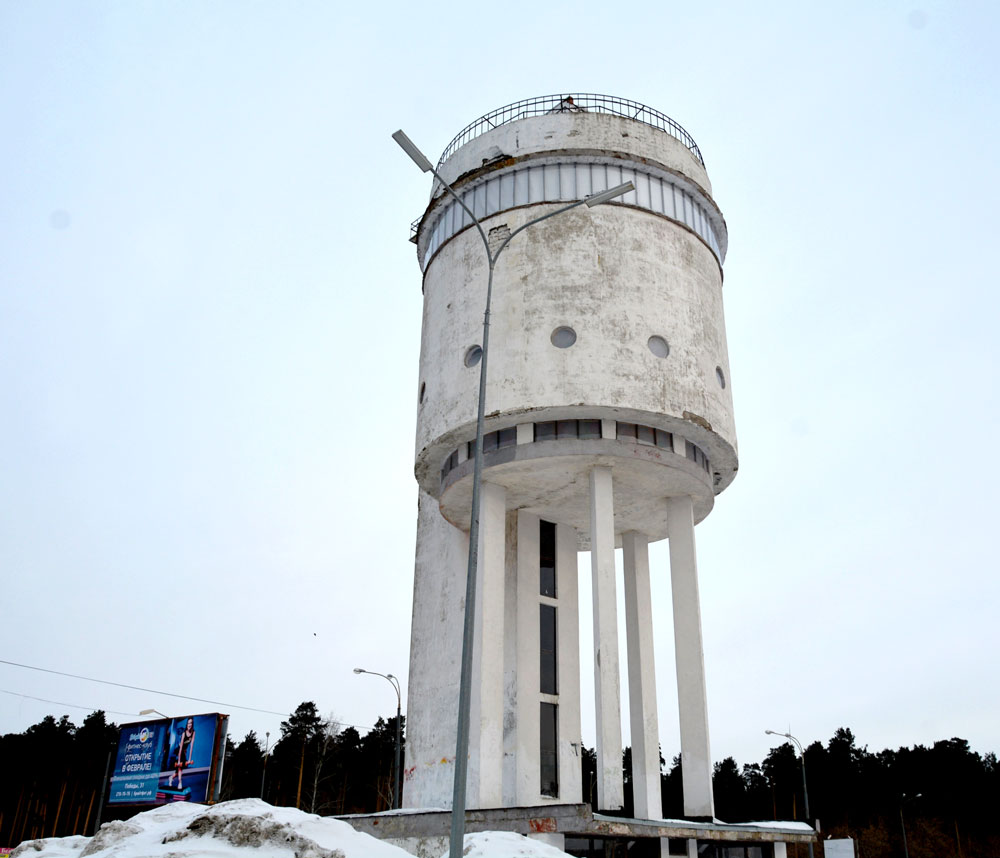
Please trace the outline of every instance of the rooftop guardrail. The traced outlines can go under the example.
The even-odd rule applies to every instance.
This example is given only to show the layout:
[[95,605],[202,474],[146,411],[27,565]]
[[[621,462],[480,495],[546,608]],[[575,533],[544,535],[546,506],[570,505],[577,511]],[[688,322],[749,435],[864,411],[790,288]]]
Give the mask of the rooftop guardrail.
[[438,169],[461,146],[484,133],[508,123],[533,116],[565,112],[585,112],[610,114],[638,121],[669,134],[685,145],[704,167],[704,160],[696,143],[689,133],[674,120],[662,113],[638,102],[612,96],[587,93],[571,93],[543,96],[519,101],[500,108],[479,118],[465,128],[448,144],[438,162]]

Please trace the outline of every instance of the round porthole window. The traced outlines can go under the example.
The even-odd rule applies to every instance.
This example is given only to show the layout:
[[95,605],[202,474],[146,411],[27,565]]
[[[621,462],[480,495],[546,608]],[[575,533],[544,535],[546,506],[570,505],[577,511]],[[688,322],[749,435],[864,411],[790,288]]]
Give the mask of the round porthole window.
[[726,379],[722,368],[717,366],[715,371],[717,380],[721,388],[725,389],[726,385]]
[[465,354],[464,363],[466,367],[472,367],[478,364],[482,357],[482,348],[479,344],[469,347]]
[[568,348],[575,344],[578,336],[572,327],[560,326],[553,331],[550,337],[551,343],[558,348]]
[[669,346],[666,340],[662,336],[654,335],[648,339],[647,344],[650,351],[658,358],[666,358],[669,354]]

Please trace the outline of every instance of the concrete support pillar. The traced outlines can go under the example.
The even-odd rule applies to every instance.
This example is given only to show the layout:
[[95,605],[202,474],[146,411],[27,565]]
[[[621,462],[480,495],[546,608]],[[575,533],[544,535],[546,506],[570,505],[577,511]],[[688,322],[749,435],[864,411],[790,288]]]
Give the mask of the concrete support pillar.
[[580,664],[577,535],[576,530],[568,525],[558,524],[556,528],[556,557],[558,618],[557,622],[558,682],[559,802],[564,803],[579,803],[583,801],[582,784],[582,743],[580,709]]
[[612,472],[610,467],[596,466],[590,472],[590,520],[592,569],[596,716],[596,755],[598,806],[600,810],[616,810],[623,807],[623,784],[618,642],[615,578],[615,556]]
[[468,773],[467,806],[471,808],[502,807],[504,635],[504,590],[506,527],[505,494],[503,487],[485,482],[482,487],[480,515],[480,533],[476,596],[476,620],[473,649],[473,667],[470,724],[470,755]]
[[666,503],[672,590],[676,667],[680,725],[684,814],[689,817],[714,819],[714,801],[712,787],[712,765],[710,752],[706,689],[693,517],[693,503],[690,496],[668,498]]
[[625,613],[626,621],[632,760],[632,783],[635,817],[642,819],[662,819],[658,731],[653,634],[647,536],[634,532],[628,532],[623,535]]
[[403,783],[403,801],[405,807],[450,807],[452,801],[462,639],[462,622],[442,623],[440,616],[463,617],[469,535],[450,524],[441,516],[438,502],[421,489],[419,499],[407,703],[406,742],[406,773]]
[[503,803],[505,807],[518,806],[516,790],[518,737],[516,726],[518,722],[517,701],[518,657],[518,571],[520,544],[518,537],[520,512],[516,510],[508,510],[506,518],[504,633],[504,701],[503,732]]

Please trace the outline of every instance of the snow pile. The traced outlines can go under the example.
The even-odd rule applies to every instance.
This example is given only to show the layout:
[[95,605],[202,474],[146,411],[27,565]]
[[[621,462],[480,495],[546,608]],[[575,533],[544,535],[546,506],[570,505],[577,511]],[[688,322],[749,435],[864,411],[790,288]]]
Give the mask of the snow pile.
[[[568,858],[567,854],[561,850],[539,841],[533,840],[516,833],[491,831],[466,835],[464,841],[464,858]],[[441,858],[447,858],[447,850]]]
[[[27,841],[14,850],[12,858],[180,858],[413,858],[403,850],[356,831],[346,822],[303,812],[292,808],[274,807],[258,799],[242,799],[209,807],[179,802],[152,809],[127,820],[105,823],[94,838],[78,836]],[[548,845],[512,833],[486,832],[466,835],[464,852],[467,858],[565,858],[565,853]]]

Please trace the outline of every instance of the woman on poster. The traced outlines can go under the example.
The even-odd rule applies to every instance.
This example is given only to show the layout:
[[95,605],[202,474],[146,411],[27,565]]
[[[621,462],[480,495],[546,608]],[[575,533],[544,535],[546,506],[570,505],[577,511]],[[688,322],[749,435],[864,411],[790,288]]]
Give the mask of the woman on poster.
[[194,721],[193,717],[189,717],[186,722],[186,726],[180,735],[176,749],[174,753],[171,766],[174,770],[169,779],[167,786],[172,788],[175,776],[177,779],[177,790],[182,789],[182,777],[183,769],[191,765],[193,761],[193,752],[195,736]]

